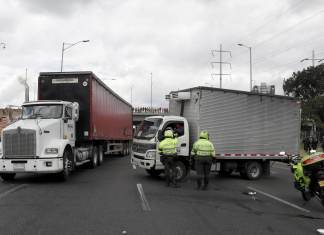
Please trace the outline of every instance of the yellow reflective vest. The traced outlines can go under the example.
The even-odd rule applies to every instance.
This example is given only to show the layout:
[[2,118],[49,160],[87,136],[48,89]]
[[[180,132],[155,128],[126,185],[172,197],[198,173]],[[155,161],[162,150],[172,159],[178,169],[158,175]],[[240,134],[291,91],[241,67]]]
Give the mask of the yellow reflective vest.
[[209,140],[205,139],[199,139],[194,143],[193,148],[191,152],[191,155],[195,155],[199,157],[202,156],[216,157],[215,156],[215,150],[213,145]]
[[159,153],[162,155],[176,155],[177,153],[177,145],[178,139],[168,138],[168,137],[166,138],[160,142],[159,147]]

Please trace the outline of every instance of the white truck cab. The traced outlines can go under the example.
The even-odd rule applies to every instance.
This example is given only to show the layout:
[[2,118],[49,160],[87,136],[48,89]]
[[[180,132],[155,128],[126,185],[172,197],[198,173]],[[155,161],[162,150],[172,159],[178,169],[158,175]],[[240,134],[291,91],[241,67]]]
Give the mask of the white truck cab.
[[177,148],[179,161],[177,161],[178,173],[178,178],[184,178],[189,170],[189,128],[187,120],[185,118],[177,116],[152,116],[145,119],[137,129],[134,136],[133,141],[132,153],[131,158],[131,163],[134,167],[138,167],[143,168],[151,175],[156,176],[162,173],[164,169],[164,165],[161,163],[159,154],[158,149],[159,142],[163,139],[163,133],[167,128],[171,128],[175,134],[178,139],[178,143]]
[[62,101],[37,101],[33,102],[27,102],[22,105],[22,114],[21,119],[8,126],[2,131],[0,149],[0,176],[5,180],[13,179],[16,173],[26,172],[41,173],[51,173],[62,172],[63,176],[67,173],[69,162],[73,156],[73,149],[75,145],[75,124],[79,117],[79,107],[78,103]]

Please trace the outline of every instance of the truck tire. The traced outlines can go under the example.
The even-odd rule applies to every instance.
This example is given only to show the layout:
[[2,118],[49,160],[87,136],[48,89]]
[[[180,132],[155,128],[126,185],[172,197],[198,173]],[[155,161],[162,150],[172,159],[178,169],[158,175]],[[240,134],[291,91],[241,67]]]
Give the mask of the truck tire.
[[180,181],[180,182],[184,181],[184,180],[186,177],[188,173],[187,169],[184,163],[180,161],[176,161],[175,163],[176,173],[176,180]]
[[101,144],[98,148],[98,166],[100,166],[103,162],[104,153],[103,152],[103,147]]
[[59,180],[62,181],[66,181],[68,178],[73,168],[73,164],[74,164],[72,160],[72,155],[70,151],[66,149],[63,154],[63,171],[59,173],[58,174]]
[[164,172],[164,170],[148,169],[146,169],[146,171],[149,175],[153,177],[157,177],[161,175],[160,174]]
[[122,157],[128,156],[128,145],[127,144],[123,144],[123,148],[122,146],[123,150],[121,152]]
[[14,180],[16,173],[4,173],[0,174],[0,175],[4,182],[5,181],[10,181]]
[[94,169],[96,166],[97,168],[98,162],[98,149],[95,145],[92,150],[92,154],[89,164],[89,168]]
[[252,180],[256,180],[260,178],[262,174],[262,166],[259,162],[255,161],[249,161],[251,162],[247,162],[245,166],[245,170],[247,179]]

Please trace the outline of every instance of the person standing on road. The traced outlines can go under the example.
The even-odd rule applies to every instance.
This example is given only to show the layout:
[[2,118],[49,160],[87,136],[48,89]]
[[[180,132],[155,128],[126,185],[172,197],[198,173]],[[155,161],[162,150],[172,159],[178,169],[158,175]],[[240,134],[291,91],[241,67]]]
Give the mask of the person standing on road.
[[209,176],[213,158],[215,158],[215,150],[213,145],[209,140],[209,135],[207,131],[202,131],[200,134],[199,139],[194,144],[191,153],[195,160],[195,165],[197,176],[197,187],[198,191],[202,186],[202,182],[203,180],[204,184],[202,188],[204,190],[208,190]]
[[170,185],[171,182],[174,186],[175,187],[179,187],[178,183],[176,179],[176,168],[175,164],[177,155],[177,140],[178,139],[174,138],[173,131],[167,129],[164,133],[164,140],[161,141],[159,145],[159,152],[161,157],[161,161],[165,167],[165,175],[167,186],[171,186]]

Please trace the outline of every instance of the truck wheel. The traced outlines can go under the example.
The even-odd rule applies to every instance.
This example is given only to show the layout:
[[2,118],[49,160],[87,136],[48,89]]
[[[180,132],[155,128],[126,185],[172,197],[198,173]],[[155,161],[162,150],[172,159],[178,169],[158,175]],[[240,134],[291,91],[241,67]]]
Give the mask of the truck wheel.
[[92,152],[92,156],[89,163],[89,167],[92,169],[96,167],[97,167],[98,163],[98,148],[94,146]]
[[104,156],[103,151],[103,146],[99,146],[98,151],[98,166],[100,166],[103,162],[103,154]]
[[256,180],[260,178],[262,174],[262,167],[260,163],[256,161],[250,161],[252,162],[247,162],[245,168],[246,168],[245,170],[247,179],[252,180]]
[[5,181],[10,181],[14,180],[16,173],[4,173],[0,174],[0,175],[4,182]]
[[165,171],[163,170],[150,169],[146,169],[146,171],[149,175],[153,177],[157,177],[162,173]]
[[130,153],[130,146],[131,145],[127,144],[127,155],[131,154]]
[[186,167],[183,162],[179,161],[177,161],[175,162],[176,174],[176,180],[181,181],[183,181],[187,175],[188,172]]
[[72,157],[71,155],[72,155],[70,151],[66,150],[65,150],[63,154],[63,171],[58,174],[60,180],[62,181],[66,181],[68,178],[72,170],[73,166],[73,161],[71,161]]

